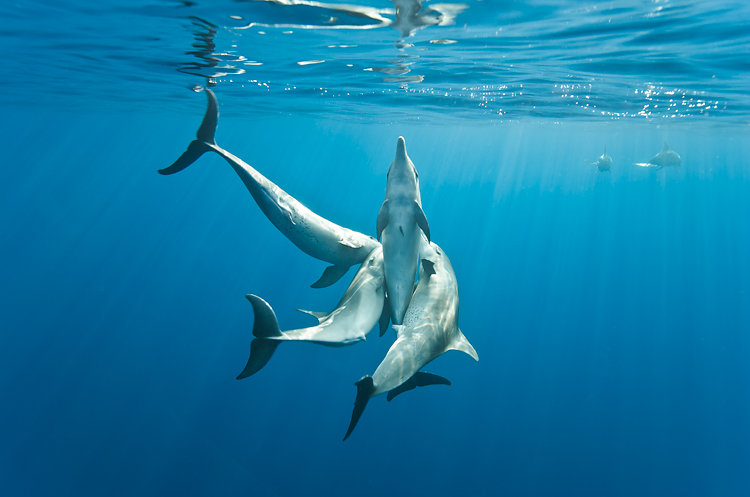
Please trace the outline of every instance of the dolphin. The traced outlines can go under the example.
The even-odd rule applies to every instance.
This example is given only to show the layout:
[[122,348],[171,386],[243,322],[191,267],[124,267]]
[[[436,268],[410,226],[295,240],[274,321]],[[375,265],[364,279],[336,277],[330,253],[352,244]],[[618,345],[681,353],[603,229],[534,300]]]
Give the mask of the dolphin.
[[606,145],[603,154],[597,158],[597,160],[593,162],[593,165],[597,167],[600,172],[606,171],[610,171],[613,163],[612,156],[608,155],[606,149]]
[[394,324],[401,324],[414,288],[414,282],[417,270],[419,251],[423,232],[429,242],[430,236],[429,226],[421,205],[418,174],[406,151],[405,141],[403,137],[398,137],[396,154],[388,172],[385,199],[380,209],[377,219],[377,238],[382,239],[384,258],[384,266],[387,296],[391,313],[391,319]]
[[218,119],[218,105],[216,97],[210,89],[206,89],[208,104],[203,120],[197,132],[197,139],[191,142],[185,152],[171,165],[158,171],[161,175],[169,175],[183,170],[195,161],[205,152],[213,151],[226,160],[239,176],[261,210],[274,226],[302,251],[315,258],[332,264],[311,287],[318,288],[326,287],[336,282],[352,265],[359,264],[380,245],[375,238],[340,226],[316,214],[265,177],[251,166],[217,145],[214,137]]
[[666,167],[681,166],[681,157],[669,147],[668,143],[665,140],[663,150],[648,161],[644,163],[636,163],[635,165],[642,167],[653,167],[659,169]]
[[344,439],[350,436],[370,398],[381,393],[389,392],[389,399],[403,391],[419,386],[433,384],[451,384],[443,378],[420,373],[421,368],[448,350],[459,350],[471,356],[474,360],[478,361],[477,352],[458,328],[459,297],[455,274],[448,258],[436,244],[430,243],[434,254],[423,256],[418,285],[404,318],[403,325],[393,325],[398,337],[372,376],[365,376],[356,383],[357,392],[350,424]]
[[[342,346],[362,341],[383,315],[385,300],[382,247],[377,247],[363,263],[335,309],[331,313],[303,311],[319,319],[316,326],[286,331],[280,330],[274,311],[266,301],[255,295],[246,296],[253,307],[255,315],[253,330],[254,339],[251,344],[250,356],[244,369],[236,379],[242,379],[254,374],[264,367],[270,359],[276,348],[283,341],[305,341],[331,346]],[[381,327],[381,335],[387,325],[387,320]]]

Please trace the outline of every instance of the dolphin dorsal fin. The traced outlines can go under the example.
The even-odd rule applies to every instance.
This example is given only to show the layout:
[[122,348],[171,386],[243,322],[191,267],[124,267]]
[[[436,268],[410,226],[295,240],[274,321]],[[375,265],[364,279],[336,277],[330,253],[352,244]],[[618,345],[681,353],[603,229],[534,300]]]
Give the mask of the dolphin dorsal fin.
[[328,315],[328,313],[320,311],[312,311],[301,309],[296,309],[300,312],[310,315],[314,317],[318,320],[319,323],[323,321]]
[[665,139],[664,144],[663,151],[671,150],[670,149],[670,148],[666,140]]
[[474,348],[459,329],[457,332],[457,336],[451,344],[447,348],[447,350],[457,350],[465,353],[472,357],[475,361],[479,360],[477,352]]

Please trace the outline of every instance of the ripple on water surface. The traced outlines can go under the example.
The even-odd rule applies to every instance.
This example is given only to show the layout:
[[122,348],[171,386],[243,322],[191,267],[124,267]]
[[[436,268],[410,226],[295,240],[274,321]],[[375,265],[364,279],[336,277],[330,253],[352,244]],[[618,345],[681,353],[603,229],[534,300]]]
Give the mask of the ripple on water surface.
[[370,0],[355,2],[292,0],[111,2],[104,6],[71,3],[55,7],[36,2],[3,4],[0,13],[9,23],[0,33],[0,39],[12,52],[5,69],[26,83],[9,89],[6,100],[36,100],[35,95],[57,96],[86,95],[91,103],[143,102],[143,94],[166,105],[185,99],[184,88],[215,84],[229,97],[242,94],[255,111],[363,114],[392,118],[402,113],[416,118],[436,114],[472,119],[532,117],[602,119],[682,119],[708,116],[726,122],[747,122],[750,111],[750,50],[750,2],[665,1],[557,2],[472,1],[443,3],[414,0]]

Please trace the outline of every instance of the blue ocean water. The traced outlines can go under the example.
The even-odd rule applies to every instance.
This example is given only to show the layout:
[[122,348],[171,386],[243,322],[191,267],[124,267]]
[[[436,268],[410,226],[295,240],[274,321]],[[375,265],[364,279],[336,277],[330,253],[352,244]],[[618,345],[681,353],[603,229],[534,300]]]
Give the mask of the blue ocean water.
[[[0,4],[0,42],[6,49],[0,130],[5,142],[0,193],[0,434],[0,496],[193,495],[736,496],[750,493],[750,44],[750,8],[746,2],[667,1],[559,2],[468,1],[453,3],[365,0],[354,3],[280,0],[220,1],[82,2],[13,1]],[[425,369],[450,379],[453,386],[421,388],[390,401],[373,397],[351,439],[341,442],[350,418],[356,379],[372,373],[393,341],[393,332],[346,348],[284,343],[266,368],[248,380],[234,380],[247,360],[253,317],[245,293],[259,294],[273,305],[283,329],[311,323],[295,309],[331,310],[355,271],[327,290],[309,288],[327,265],[300,252],[267,221],[232,170],[220,158],[208,154],[177,176],[158,176],[193,139],[205,107],[204,86],[216,92],[221,109],[217,142],[252,165],[314,211],[344,226],[372,235],[397,137],[402,134],[420,175],[422,200],[433,238],[446,251],[456,271],[461,298],[459,326],[480,354],[480,362],[450,351]],[[661,150],[665,141],[683,158],[680,167],[637,168]],[[606,149],[614,161],[610,172],[600,172],[591,164]]]

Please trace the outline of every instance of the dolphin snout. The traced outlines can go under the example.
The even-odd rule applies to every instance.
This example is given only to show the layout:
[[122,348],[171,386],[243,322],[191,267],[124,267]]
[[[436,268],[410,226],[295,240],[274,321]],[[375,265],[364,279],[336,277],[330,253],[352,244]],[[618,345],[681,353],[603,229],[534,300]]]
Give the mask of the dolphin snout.
[[397,140],[397,146],[396,157],[399,158],[406,158],[406,150],[405,141],[403,137],[399,136]]

